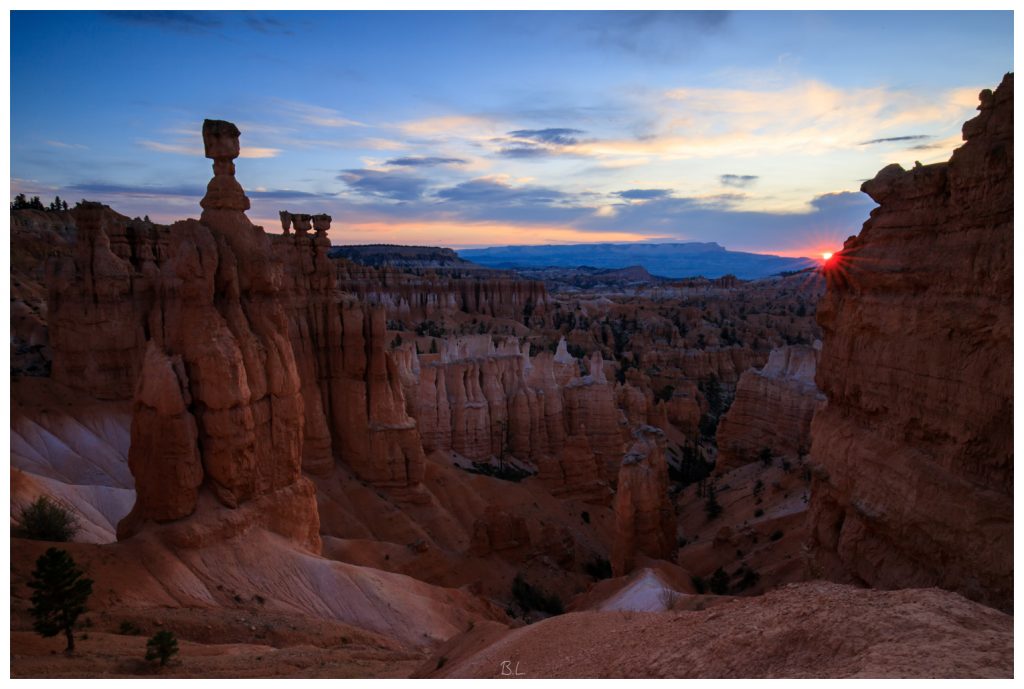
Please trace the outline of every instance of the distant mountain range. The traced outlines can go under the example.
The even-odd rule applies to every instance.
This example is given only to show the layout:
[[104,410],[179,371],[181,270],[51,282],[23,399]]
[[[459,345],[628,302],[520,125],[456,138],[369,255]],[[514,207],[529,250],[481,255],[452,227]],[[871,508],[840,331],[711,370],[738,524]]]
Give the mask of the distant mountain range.
[[809,258],[799,258],[731,251],[714,242],[703,243],[691,242],[687,243],[610,243],[559,245],[511,246],[459,250],[458,254],[463,258],[488,267],[508,269],[558,267],[589,267],[611,269],[641,266],[654,275],[672,278],[695,277],[715,278],[731,274],[743,279],[756,279],[788,271],[798,271],[814,266],[818,262]]

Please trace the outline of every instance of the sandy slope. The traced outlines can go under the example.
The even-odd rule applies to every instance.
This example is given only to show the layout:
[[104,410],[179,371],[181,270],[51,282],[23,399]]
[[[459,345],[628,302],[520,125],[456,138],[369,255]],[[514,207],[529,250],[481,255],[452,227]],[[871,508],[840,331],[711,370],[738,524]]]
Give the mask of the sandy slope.
[[505,632],[487,624],[447,643],[419,671],[420,675],[440,677],[501,677],[504,661],[511,661],[527,677],[734,677],[1012,677],[1013,618],[939,589],[873,591],[820,582],[789,585],[760,597],[738,598],[701,611],[651,613],[631,612],[575,612]]

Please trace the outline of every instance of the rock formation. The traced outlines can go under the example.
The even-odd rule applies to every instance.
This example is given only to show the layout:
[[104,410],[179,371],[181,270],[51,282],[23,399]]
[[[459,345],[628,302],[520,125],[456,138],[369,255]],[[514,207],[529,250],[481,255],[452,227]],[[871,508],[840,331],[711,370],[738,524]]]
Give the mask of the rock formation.
[[360,300],[382,304],[387,310],[387,319],[411,324],[428,320],[440,321],[447,315],[455,313],[471,313],[477,315],[523,322],[531,316],[543,314],[550,300],[542,282],[484,275],[472,275],[448,277],[430,272],[420,275],[390,267],[374,268],[357,264],[344,259],[337,259],[338,288],[358,296]]
[[827,408],[817,414],[812,425],[814,474],[811,507],[815,573],[860,581],[881,588],[940,586],[1007,610],[1013,600],[1013,75],[1007,75],[995,92],[982,91],[979,115],[963,125],[965,143],[948,162],[906,170],[892,164],[861,188],[880,204],[860,231],[824,268],[829,286],[817,313],[825,338],[816,382],[828,398]]
[[775,457],[784,456],[794,458],[810,450],[810,425],[815,411],[824,401],[824,396],[815,388],[814,378],[819,348],[808,346],[789,346],[772,351],[763,369],[751,369],[743,373],[738,382],[734,401],[721,420],[717,431],[718,459],[715,473],[721,473],[758,459],[761,451],[768,448]]
[[55,380],[72,388],[87,392],[100,399],[113,400],[130,398],[142,363],[148,338],[144,316],[151,306],[158,269],[166,253],[169,236],[166,228],[129,220],[101,204],[85,202],[70,212],[77,227],[77,237],[71,255],[58,253],[47,264],[49,335],[53,358],[52,374]]
[[[177,222],[171,227],[167,259],[153,277],[155,285],[153,305],[145,317],[146,352],[136,385],[129,464],[135,477],[138,498],[132,512],[119,526],[119,536],[132,535],[144,521],[171,521],[191,514],[198,506],[200,482],[223,504],[232,509],[265,496],[288,495],[291,514],[297,516],[304,545],[319,549],[318,522],[310,488],[301,474],[304,415],[300,379],[288,333],[288,320],[279,292],[283,278],[280,263],[272,259],[269,237],[244,216],[249,202],[234,176],[234,159],[239,153],[238,130],[231,123],[206,120],[202,131],[207,157],[214,159],[214,176],[202,201],[202,219]],[[275,509],[264,501],[263,511]]]
[[642,427],[634,433],[634,443],[621,462],[614,503],[616,526],[612,557],[612,569],[617,577],[632,570],[638,556],[646,556],[657,559],[669,559],[675,550],[675,514],[668,497],[668,467],[665,456],[665,441],[663,432],[652,427]]

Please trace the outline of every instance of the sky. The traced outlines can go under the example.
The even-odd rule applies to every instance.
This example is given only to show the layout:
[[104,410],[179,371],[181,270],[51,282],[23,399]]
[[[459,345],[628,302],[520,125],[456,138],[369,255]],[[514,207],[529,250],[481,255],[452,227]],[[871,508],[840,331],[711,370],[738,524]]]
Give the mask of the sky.
[[979,90],[995,87],[1013,65],[1013,14],[1008,11],[976,12],[654,12],[650,11],[480,12],[12,12],[11,17],[11,193],[105,202],[121,213],[166,222],[198,216],[212,162],[204,158],[200,129],[204,118],[233,120],[243,133],[236,175],[252,202],[249,218],[278,233],[277,211],[332,214],[334,244],[396,243],[455,247],[586,242],[715,241],[732,250],[809,256],[837,248],[859,230],[874,204],[858,188],[888,163],[943,162],[961,142],[960,125],[975,115]]

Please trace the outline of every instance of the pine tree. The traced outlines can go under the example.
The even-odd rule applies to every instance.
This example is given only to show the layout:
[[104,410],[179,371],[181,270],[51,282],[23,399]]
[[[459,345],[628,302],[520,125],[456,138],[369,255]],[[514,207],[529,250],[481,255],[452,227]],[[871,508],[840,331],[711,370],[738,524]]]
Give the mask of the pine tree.
[[171,632],[167,630],[162,630],[156,634],[147,641],[147,650],[145,658],[148,661],[159,660],[160,666],[166,666],[171,657],[178,653],[178,644],[175,635]]
[[73,627],[77,619],[86,609],[85,603],[92,592],[93,580],[86,578],[67,551],[50,547],[36,562],[36,567],[28,584],[34,591],[31,597],[32,605],[30,612],[35,619],[34,629],[44,637],[52,637],[63,631],[67,640],[66,654],[74,653]]
[[720,515],[723,509],[721,505],[717,500],[715,484],[712,484],[707,487],[706,494],[705,511],[709,522]]

